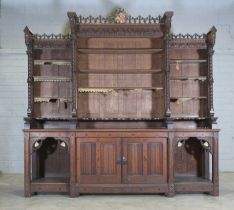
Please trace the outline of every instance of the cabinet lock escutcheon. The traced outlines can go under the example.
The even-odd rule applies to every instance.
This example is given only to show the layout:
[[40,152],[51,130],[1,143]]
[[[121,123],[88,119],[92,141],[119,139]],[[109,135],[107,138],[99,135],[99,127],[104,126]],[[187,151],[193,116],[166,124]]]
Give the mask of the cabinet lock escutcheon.
[[127,158],[123,156],[121,160],[117,160],[116,163],[117,164],[124,164],[122,165],[127,164]]

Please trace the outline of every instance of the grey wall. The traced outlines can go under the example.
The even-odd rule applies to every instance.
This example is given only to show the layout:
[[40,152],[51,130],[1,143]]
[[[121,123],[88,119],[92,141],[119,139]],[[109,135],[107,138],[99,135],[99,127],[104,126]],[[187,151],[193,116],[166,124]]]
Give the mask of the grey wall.
[[234,106],[234,23],[234,0],[198,0],[194,1],[182,0],[128,0],[98,0],[94,1],[90,0],[81,1],[77,0],[42,0],[38,1],[22,0],[0,0],[1,4],[0,19],[0,127],[0,171],[16,173],[23,172],[23,137],[22,133],[23,123],[23,117],[26,113],[27,95],[27,88],[26,84],[27,76],[27,58],[25,54],[25,49],[23,33],[23,29],[27,24],[34,33],[58,33],[63,32],[67,22],[66,12],[70,10],[82,15],[97,15],[101,14],[106,15],[114,6],[123,6],[130,15],[147,15],[149,14],[157,16],[167,10],[174,11],[173,23],[172,29],[174,33],[200,33],[207,32],[213,24],[218,28],[214,59],[214,101],[216,114],[219,118],[218,122],[221,129],[220,138],[220,171],[234,171],[234,125],[232,121]]

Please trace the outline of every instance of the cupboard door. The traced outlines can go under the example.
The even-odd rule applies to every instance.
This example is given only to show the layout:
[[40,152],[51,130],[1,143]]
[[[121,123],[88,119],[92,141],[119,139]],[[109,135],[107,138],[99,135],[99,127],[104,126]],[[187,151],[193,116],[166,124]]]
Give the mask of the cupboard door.
[[121,159],[121,140],[117,138],[78,138],[77,141],[77,183],[99,184],[104,183],[110,184],[117,183],[121,183],[121,164],[117,161]]
[[135,138],[133,139],[124,139],[122,148],[123,152],[122,160],[123,174],[123,183],[166,183],[167,179],[167,138]]

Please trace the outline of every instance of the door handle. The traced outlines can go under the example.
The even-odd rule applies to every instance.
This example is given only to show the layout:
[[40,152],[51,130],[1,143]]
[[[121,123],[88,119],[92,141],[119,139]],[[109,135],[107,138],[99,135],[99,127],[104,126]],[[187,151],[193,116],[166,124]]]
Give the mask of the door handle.
[[127,158],[123,156],[122,159],[122,164],[127,164]]
[[127,158],[123,156],[121,160],[116,160],[116,164],[124,164],[122,165],[127,164]]

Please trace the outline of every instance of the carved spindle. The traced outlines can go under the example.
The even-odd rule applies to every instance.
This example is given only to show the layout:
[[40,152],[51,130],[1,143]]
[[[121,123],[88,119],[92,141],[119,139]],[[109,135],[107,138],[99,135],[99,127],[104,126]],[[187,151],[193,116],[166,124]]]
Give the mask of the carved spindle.
[[68,12],[67,14],[69,18],[71,29],[72,48],[72,55],[73,53],[72,62],[72,117],[76,117],[77,116],[76,101],[76,88],[77,90],[76,78],[75,74],[77,66],[77,26],[78,18],[75,12]]
[[34,61],[33,60],[33,33],[29,30],[30,29],[26,26],[24,30],[25,36],[25,43],[27,47],[27,51],[26,52],[28,56],[28,81],[27,79],[28,85],[28,102],[27,115],[28,117],[32,117],[33,109],[33,96],[34,98],[33,91],[33,65]]
[[[167,122],[171,115],[170,104],[170,96],[169,92],[170,88],[170,69],[168,61],[169,57],[169,36],[171,25],[171,19],[173,15],[173,12],[166,12],[163,17],[163,23],[162,27],[164,34],[164,48],[165,58],[164,56],[165,62],[165,73],[166,77],[165,82],[166,82],[165,87],[166,85],[165,92],[165,96],[166,112],[166,116],[167,120]],[[168,126],[168,122],[167,123],[167,127]]]
[[213,26],[209,32],[208,32],[206,41],[207,45],[208,55],[207,59],[208,59],[208,94],[209,98],[208,103],[208,109],[211,120],[211,121],[215,121],[214,116],[213,98],[213,81],[214,83],[213,76],[213,61],[214,47],[216,36],[217,29]]

